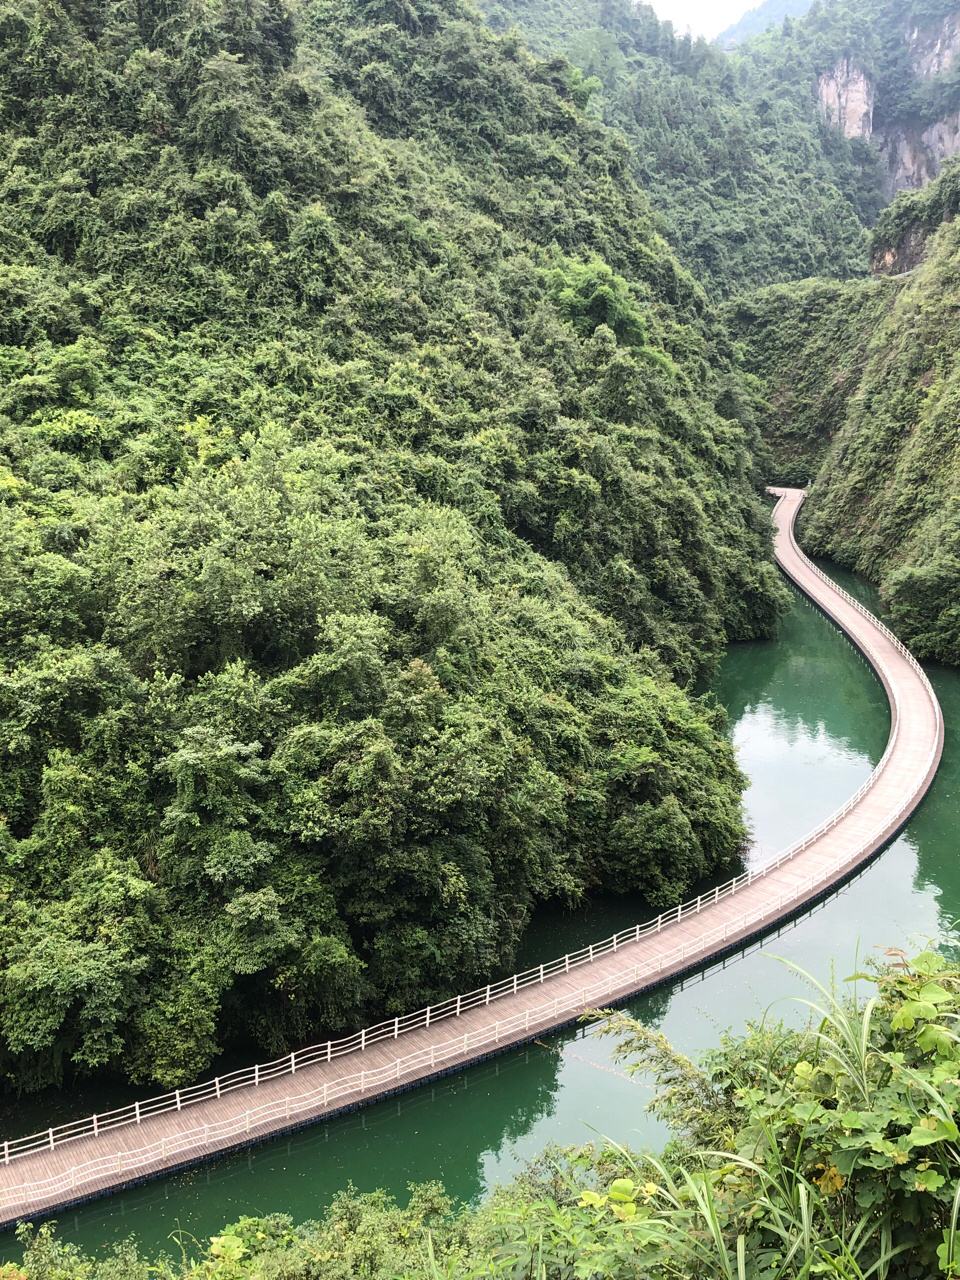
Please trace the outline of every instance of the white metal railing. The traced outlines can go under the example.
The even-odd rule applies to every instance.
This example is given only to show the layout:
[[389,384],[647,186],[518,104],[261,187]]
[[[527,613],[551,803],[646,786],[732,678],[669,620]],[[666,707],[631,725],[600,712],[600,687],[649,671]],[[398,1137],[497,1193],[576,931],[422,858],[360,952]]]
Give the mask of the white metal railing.
[[[716,944],[805,899],[818,884],[828,884],[845,865],[854,865],[888,832],[895,830],[927,784],[942,744],[942,716],[937,698],[922,668],[903,644],[855,598],[834,583],[797,547],[791,522],[787,532],[793,548],[806,566],[881,631],[918,674],[934,710],[936,734],[924,771],[897,811],[853,851],[838,856],[827,868],[780,896],[775,905],[768,904],[618,974],[614,983],[609,976],[592,986],[474,1031],[400,1058],[383,1068],[367,1070],[311,1090],[245,1110],[238,1118],[177,1133],[144,1146],[88,1161],[52,1178],[0,1191],[0,1208],[73,1190],[108,1173],[123,1175],[194,1148],[203,1147],[340,1099],[370,1092],[486,1046],[499,1043],[521,1028],[549,1026],[551,1019],[671,967],[688,956],[708,954]],[[490,1004],[658,933],[767,877],[834,827],[870,791],[884,771],[899,736],[901,716],[896,690],[874,660],[892,701],[892,726],[887,747],[875,770],[854,796],[816,830],[760,868],[745,873],[655,918],[544,964],[412,1013],[387,1020],[346,1037],[305,1048],[274,1060],[106,1112],[2,1143],[2,1164],[124,1126],[137,1125],[158,1114],[175,1111],[329,1061]]]
[[[240,1136],[345,1099],[377,1091],[450,1064],[478,1050],[495,1046],[522,1033],[556,1024],[557,1018],[589,1008],[594,1002],[610,995],[610,979],[603,980],[473,1031],[418,1050],[383,1067],[364,1070],[342,1079],[326,1082],[301,1094],[274,1100],[218,1123],[207,1124],[169,1135],[139,1148],[130,1148],[77,1165],[55,1176],[0,1190],[0,1210],[24,1203],[27,1196],[42,1200],[76,1191],[87,1183],[109,1175],[124,1176],[197,1148],[215,1146],[232,1137]],[[780,913],[792,897],[813,887],[819,877],[811,877],[809,882],[755,913],[748,913],[652,959],[622,971],[620,985],[627,986],[673,966],[706,945],[714,947],[766,917]]]
[[[0,1191],[0,1211],[73,1192],[106,1176],[125,1177],[193,1150],[218,1148],[225,1140],[274,1126],[337,1102],[379,1092],[385,1086],[418,1079],[423,1074],[467,1058],[472,1053],[498,1045],[529,1031],[550,1027],[612,995],[610,978],[596,983],[475,1030],[423,1048],[381,1067],[364,1070],[294,1095],[249,1108],[225,1121],[203,1125],[166,1136],[138,1148],[128,1148],[79,1164],[49,1178],[9,1187]],[[769,917],[779,917],[792,902],[801,901],[850,862],[846,855],[836,858],[831,867],[753,911],[728,921],[647,961],[618,972],[616,989],[641,984],[644,979],[680,965],[686,958],[721,948],[726,939],[739,937]],[[714,899],[712,894],[705,899],[705,907]]]

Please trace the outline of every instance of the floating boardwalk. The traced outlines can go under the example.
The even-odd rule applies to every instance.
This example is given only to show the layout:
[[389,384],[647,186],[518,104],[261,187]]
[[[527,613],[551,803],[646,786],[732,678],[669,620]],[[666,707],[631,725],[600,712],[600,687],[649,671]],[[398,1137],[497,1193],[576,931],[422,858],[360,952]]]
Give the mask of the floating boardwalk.
[[792,529],[804,491],[772,490],[780,498],[774,512],[776,559],[783,572],[840,627],[866,657],[884,685],[891,707],[891,731],[884,757],[863,787],[825,824],[771,862],[649,922],[520,975],[336,1041],[311,1047],[268,1064],[0,1145],[0,1224],[37,1216],[213,1156],[416,1085],[576,1020],[585,1009],[608,1005],[736,949],[823,896],[855,872],[899,831],[926,793],[940,761],[944,726],[937,699],[922,669],[892,633],[817,568],[798,548]]

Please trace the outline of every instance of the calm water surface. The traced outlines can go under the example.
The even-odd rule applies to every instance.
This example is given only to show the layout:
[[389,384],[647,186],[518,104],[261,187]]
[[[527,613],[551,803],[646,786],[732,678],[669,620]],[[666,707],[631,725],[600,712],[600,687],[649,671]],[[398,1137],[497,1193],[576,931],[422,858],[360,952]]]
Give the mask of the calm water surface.
[[[177,1227],[201,1239],[242,1214],[284,1211],[299,1219],[315,1216],[349,1181],[362,1190],[384,1187],[403,1197],[410,1182],[440,1178],[454,1196],[469,1202],[508,1178],[549,1142],[578,1143],[606,1133],[634,1144],[661,1145],[664,1135],[644,1112],[649,1091],[616,1071],[608,1046],[584,1029],[555,1036],[439,1083],[205,1167],[134,1189],[60,1216],[62,1235],[94,1251],[132,1233],[149,1249],[161,1249]],[[820,908],[750,952],[631,1003],[632,1013],[663,1030],[682,1051],[695,1054],[715,1042],[720,1031],[766,1013],[797,1019],[802,982],[775,957],[790,959],[823,977],[852,973],[858,957],[891,946],[919,946],[934,936],[955,938],[954,917],[960,915],[960,871],[956,835],[960,756],[949,730],[960,722],[960,673],[936,668],[929,670],[943,706],[949,736],[942,768],[925,804],[906,830],[866,872]],[[889,720],[883,692],[861,657],[817,611],[798,597],[777,641],[734,646],[727,656],[713,688],[730,714],[730,733],[749,784],[745,802],[754,837],[751,864],[764,860],[827,817],[866,779],[885,746]],[[524,961],[538,962],[637,922],[635,901],[598,901],[575,916],[546,912],[530,929]],[[872,604],[870,589],[831,567],[833,574]],[[65,1105],[74,1115],[91,1109],[76,1097]],[[8,1236],[0,1250],[0,1257],[16,1255]]]

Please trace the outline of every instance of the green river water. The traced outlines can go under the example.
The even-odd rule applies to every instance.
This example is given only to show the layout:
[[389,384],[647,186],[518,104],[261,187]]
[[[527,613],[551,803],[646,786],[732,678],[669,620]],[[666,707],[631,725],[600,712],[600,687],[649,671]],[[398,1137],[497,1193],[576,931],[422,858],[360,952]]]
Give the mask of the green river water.
[[[61,1213],[61,1234],[94,1252],[131,1233],[149,1250],[162,1249],[176,1229],[202,1239],[243,1214],[283,1211],[298,1219],[314,1217],[348,1181],[364,1191],[382,1186],[403,1197],[410,1182],[438,1178],[462,1201],[474,1200],[515,1173],[549,1142],[578,1143],[606,1133],[632,1145],[659,1146],[665,1136],[644,1112],[648,1090],[618,1073],[611,1062],[609,1044],[581,1029],[553,1036],[431,1086],[193,1170]],[[960,721],[960,672],[934,668],[929,671],[942,703],[948,734],[944,763],[928,799],[902,835],[866,871],[821,907],[748,952],[630,1003],[632,1013],[663,1030],[683,1051],[694,1054],[716,1041],[719,1032],[765,1013],[796,1018],[802,981],[775,958],[785,957],[823,977],[853,972],[858,953],[956,936],[954,917],[960,914],[960,874],[956,826],[960,756],[949,730]],[[777,640],[731,647],[713,687],[730,714],[730,732],[750,783],[745,800],[755,840],[751,861],[763,861],[827,817],[860,785],[882,753],[890,723],[883,691],[859,655],[816,610],[798,596]],[[537,963],[637,922],[638,903],[616,900],[595,903],[574,915],[544,913],[529,931],[522,963]],[[86,1113],[104,1101],[92,1092],[2,1109],[3,1130],[27,1131],[44,1123]],[[833,575],[874,605],[869,589],[831,566]],[[17,1255],[10,1235],[0,1241],[0,1259]]]

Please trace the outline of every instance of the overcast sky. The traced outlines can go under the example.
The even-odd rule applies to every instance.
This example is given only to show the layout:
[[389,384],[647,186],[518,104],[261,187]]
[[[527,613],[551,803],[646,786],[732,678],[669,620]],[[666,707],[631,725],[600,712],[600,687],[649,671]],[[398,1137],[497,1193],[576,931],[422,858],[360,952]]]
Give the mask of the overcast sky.
[[649,0],[658,15],[673,22],[678,31],[684,31],[688,28],[695,34],[712,38],[724,30],[750,9],[756,7],[760,0]]

